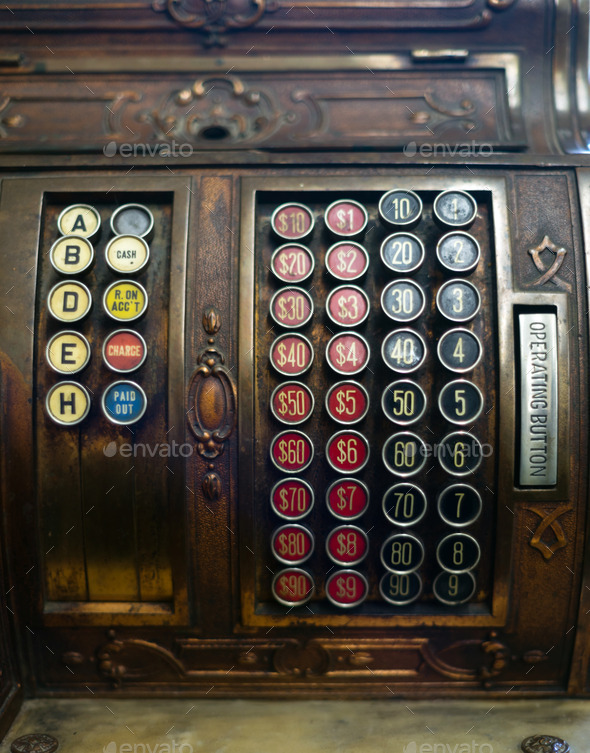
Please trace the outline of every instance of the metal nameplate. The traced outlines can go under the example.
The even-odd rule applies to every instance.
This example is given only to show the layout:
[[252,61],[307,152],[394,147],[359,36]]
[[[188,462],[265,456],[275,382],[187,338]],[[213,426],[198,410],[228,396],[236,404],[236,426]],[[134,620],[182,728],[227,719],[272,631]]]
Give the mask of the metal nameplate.
[[551,313],[519,314],[521,377],[521,414],[519,483],[524,486],[554,486],[557,481],[558,411],[557,316]]

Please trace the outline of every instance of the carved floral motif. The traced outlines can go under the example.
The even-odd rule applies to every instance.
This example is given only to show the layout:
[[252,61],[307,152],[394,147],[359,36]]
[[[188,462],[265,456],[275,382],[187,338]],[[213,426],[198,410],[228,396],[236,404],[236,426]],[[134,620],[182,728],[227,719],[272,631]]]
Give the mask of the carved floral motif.
[[173,139],[209,145],[216,141],[228,144],[266,141],[285,123],[296,122],[296,113],[282,110],[271,91],[262,87],[248,88],[239,77],[227,75],[199,79],[189,88],[173,91],[155,109],[142,111],[137,119],[152,126],[158,138],[162,140]]
[[157,12],[166,12],[178,23],[184,27],[209,31],[221,31],[231,28],[244,28],[254,25],[262,16],[267,8],[266,0],[153,0],[152,5],[153,10]]

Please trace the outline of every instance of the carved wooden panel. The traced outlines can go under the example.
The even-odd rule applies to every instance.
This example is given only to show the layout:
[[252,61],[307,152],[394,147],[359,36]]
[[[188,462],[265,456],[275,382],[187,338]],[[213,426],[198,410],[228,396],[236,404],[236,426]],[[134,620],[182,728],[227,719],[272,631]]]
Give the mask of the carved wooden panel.
[[341,70],[314,74],[304,71],[242,74],[224,72],[183,79],[162,76],[156,80],[130,76],[107,83],[93,75],[73,78],[66,88],[58,78],[40,81],[0,80],[0,149],[46,150],[67,148],[100,152],[106,157],[127,160],[145,157],[171,158],[175,165],[202,149],[260,147],[291,149],[327,147],[402,148],[409,161],[414,159],[421,144],[426,155],[449,156],[448,144],[481,145],[488,156],[495,145],[516,146],[521,142],[519,123],[512,120],[503,70],[458,69],[452,72],[371,70],[368,65],[352,71],[348,60]]
[[[80,6],[75,2],[60,3],[58,9],[51,0],[22,0],[20,9],[35,9],[38,27],[42,29],[63,29],[64,23],[73,28],[118,29],[123,21],[125,28],[154,29],[186,29],[215,33],[255,27],[266,31],[270,26],[289,29],[308,28],[329,23],[336,29],[351,25],[367,29],[376,28],[482,28],[490,23],[495,11],[502,11],[511,6],[515,0],[394,0],[386,5],[373,0],[367,3],[356,0],[333,0],[329,2],[298,0],[217,0],[210,2],[203,0],[146,0],[117,4],[117,13],[112,13],[112,5],[96,0],[84,4],[84,13],[73,14]],[[9,28],[23,22],[7,12],[2,20]]]

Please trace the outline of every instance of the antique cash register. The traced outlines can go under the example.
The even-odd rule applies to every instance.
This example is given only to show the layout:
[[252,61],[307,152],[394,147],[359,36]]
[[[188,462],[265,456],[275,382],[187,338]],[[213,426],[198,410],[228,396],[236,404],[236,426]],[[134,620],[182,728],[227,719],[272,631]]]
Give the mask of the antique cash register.
[[0,10],[0,395],[2,540],[1,695],[4,730],[25,697],[182,695],[228,697],[341,697],[586,695],[589,686],[588,416],[590,184],[588,54],[588,4],[534,0],[304,0],[25,1]]

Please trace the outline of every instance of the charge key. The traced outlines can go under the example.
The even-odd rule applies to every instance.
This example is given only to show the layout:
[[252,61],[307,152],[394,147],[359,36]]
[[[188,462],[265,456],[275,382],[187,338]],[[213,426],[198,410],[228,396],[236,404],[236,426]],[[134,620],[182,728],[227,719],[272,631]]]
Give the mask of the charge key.
[[147,346],[142,336],[138,333],[132,330],[120,329],[110,334],[104,342],[102,352],[104,362],[111,370],[120,373],[127,373],[138,369],[145,361],[147,354]]
[[131,381],[118,381],[108,386],[103,394],[101,404],[104,415],[113,423],[119,425],[127,425],[139,421],[144,414],[147,406],[147,398],[142,388],[137,384]]

